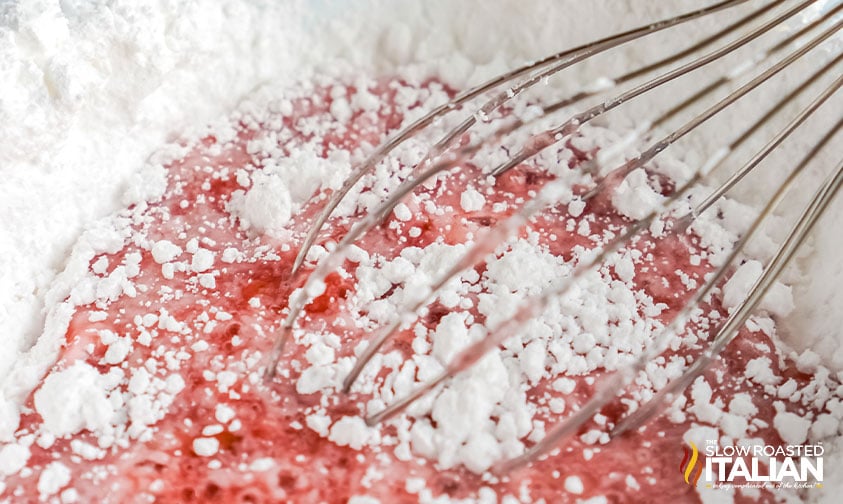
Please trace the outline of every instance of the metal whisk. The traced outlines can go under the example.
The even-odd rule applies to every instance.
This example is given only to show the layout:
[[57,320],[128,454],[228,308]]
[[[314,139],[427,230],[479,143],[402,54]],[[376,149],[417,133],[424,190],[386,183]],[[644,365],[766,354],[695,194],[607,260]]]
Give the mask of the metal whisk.
[[[681,235],[690,225],[758,166],[817,111],[824,108],[842,85],[840,38],[842,2],[825,0],[771,0],[687,48],[644,67],[614,77],[608,85],[583,90],[543,108],[543,117],[612,91],[617,94],[568,118],[557,126],[533,136],[505,162],[483,174],[497,176],[572,136],[585,124],[650,92],[658,93],[665,85],[720,60],[742,48],[754,48],[754,58],[738,68],[707,73],[711,82],[658,117],[640,124],[634,133],[621,141],[618,150],[633,141],[652,138],[680,113],[707,99],[714,103],[644,149],[640,155],[628,161],[616,161],[618,151],[583,163],[581,169],[597,174],[609,172],[581,197],[584,202],[611,188],[613,182],[652,161],[660,153],[792,66],[809,53],[823,63],[744,131],[712,155],[689,180],[682,182],[669,198],[643,218],[632,223],[591,258],[580,261],[569,277],[553,288],[523,300],[512,318],[491,329],[486,337],[462,350],[439,376],[366,420],[370,426],[392,417],[448,379],[470,367],[491,350],[496,348],[545,309],[550,301],[563,295],[586,273],[594,269],[658,219],[664,222],[667,234]],[[519,119],[470,144],[456,147],[457,139],[534,86],[565,69],[620,46],[686,24],[744,4],[749,0],[726,0],[686,14],[641,27],[553,55],[500,76],[462,93],[418,120],[375,150],[330,199],[311,227],[294,263],[293,273],[297,272],[333,211],[357,183],[404,142],[431,126],[438,117],[459,111],[476,99],[489,96],[483,104],[432,146],[410,175],[378,208],[361,219],[319,263],[297,295],[290,298],[289,309],[271,355],[268,376],[274,375],[285,345],[304,307],[318,292],[326,276],[341,266],[351,245],[381,221],[420,184],[459,165],[467,157],[531,123]],[[819,136],[780,185],[726,259],[634,362],[603,378],[594,394],[580,409],[548,431],[545,437],[517,458],[499,463],[492,470],[502,475],[543,455],[589,420],[622,392],[646,364],[661,354],[684,325],[693,309],[705,300],[733,268],[750,239],[783,200],[802,173],[831,142],[843,123],[843,118]],[[843,181],[843,160],[821,184],[745,298],[732,311],[700,357],[679,377],[618,423],[609,434],[615,436],[642,425],[697,377],[733,337],[746,321],[835,196]],[[418,314],[448,281],[481,261],[543,209],[556,203],[564,181],[551,181],[516,213],[496,225],[470,245],[463,257],[429,287],[420,300],[400,309],[392,322],[377,331],[343,383],[347,393],[369,361],[398,330],[416,320]],[[762,129],[774,116],[785,114],[791,102],[811,91],[813,99],[790,116],[788,123],[742,164],[734,160],[740,147],[764,134]],[[682,207],[690,191],[702,184],[716,187],[702,202]],[[813,88],[827,74],[839,76],[819,92]],[[724,183],[714,184],[714,174],[732,170]],[[726,87],[719,99],[710,97]],[[629,90],[616,91],[629,84]]]

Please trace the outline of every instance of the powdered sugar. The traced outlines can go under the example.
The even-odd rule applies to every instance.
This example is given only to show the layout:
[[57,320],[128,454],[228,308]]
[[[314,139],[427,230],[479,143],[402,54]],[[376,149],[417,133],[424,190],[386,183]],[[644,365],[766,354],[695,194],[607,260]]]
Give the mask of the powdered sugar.
[[202,437],[194,440],[192,445],[194,453],[203,457],[210,457],[217,453],[219,446],[219,442],[216,438]]
[[116,385],[107,383],[107,377],[100,375],[96,369],[84,363],[76,363],[68,369],[49,375],[35,395],[35,405],[44,420],[45,426],[51,434],[58,436],[77,433],[83,429],[100,432],[111,427],[114,416],[114,408],[107,394]]
[[30,455],[30,453],[27,447],[17,443],[9,443],[0,448],[0,472],[6,475],[11,475],[16,473],[24,467]]
[[154,259],[157,263],[162,264],[167,263],[175,259],[183,253],[182,249],[168,240],[160,240],[154,244],[151,250]]
[[621,183],[614,194],[612,200],[615,207],[620,213],[632,219],[638,220],[644,218],[651,211],[663,202],[664,197],[650,186],[646,172],[642,169],[636,169],[625,178]]
[[[231,212],[239,218],[245,228],[253,228],[258,232],[277,235],[283,231],[292,214],[299,211],[317,189],[324,188],[339,189],[351,170],[348,153],[344,151],[336,151],[327,159],[309,150],[303,149],[283,158],[269,158],[263,169],[252,174],[250,182],[245,176],[239,183],[248,188],[243,192],[236,192],[230,203]],[[260,144],[253,144],[253,148],[260,151]],[[273,142],[272,136],[264,138],[268,142]]]
[[59,462],[54,462],[46,467],[39,478],[38,485],[38,490],[42,499],[44,499],[55,494],[69,483],[71,475],[70,470],[63,464]]

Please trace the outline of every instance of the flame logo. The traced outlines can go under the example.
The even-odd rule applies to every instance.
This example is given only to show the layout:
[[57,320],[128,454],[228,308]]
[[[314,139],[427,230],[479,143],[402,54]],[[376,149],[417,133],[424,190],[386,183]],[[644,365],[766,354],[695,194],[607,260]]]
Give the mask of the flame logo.
[[[692,449],[690,451],[688,447],[683,447],[684,453],[683,459],[679,467],[680,473],[684,474],[684,480],[688,485],[696,486],[701,475],[702,471],[702,462],[698,466],[697,464],[699,457],[699,452],[697,447],[694,443],[689,441],[688,443]],[[696,467],[696,473],[693,477],[691,477]]]

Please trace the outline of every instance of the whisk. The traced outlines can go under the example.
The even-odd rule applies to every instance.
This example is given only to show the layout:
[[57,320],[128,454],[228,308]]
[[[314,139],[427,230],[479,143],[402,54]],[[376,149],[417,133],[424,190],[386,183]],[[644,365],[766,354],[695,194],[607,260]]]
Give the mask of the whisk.
[[[513,316],[488,332],[487,336],[459,352],[440,375],[365,420],[372,426],[397,414],[442,383],[476,363],[544,310],[550,301],[565,294],[585,274],[598,266],[658,220],[665,222],[665,233],[679,235],[765,160],[814,114],[825,106],[843,84],[840,63],[843,58],[835,39],[843,23],[839,15],[843,2],[771,0],[679,52],[542,107],[542,118],[558,111],[566,111],[588,99],[634,84],[631,88],[571,116],[557,126],[534,135],[504,162],[483,174],[497,176],[572,136],[585,124],[648,93],[663,90],[666,84],[721,60],[741,48],[761,45],[747,64],[726,72],[712,72],[711,82],[658,117],[642,123],[602,156],[584,162],[579,168],[593,173],[608,173],[581,197],[585,202],[612,188],[614,182],[653,160],[660,153],[784,71],[811,52],[824,58],[820,66],[732,141],[715,152],[690,179],[678,186],[669,198],[627,228],[592,257],[580,261],[569,276],[551,289],[523,300]],[[727,0],[672,18],[650,24],[544,58],[461,93],[424,116],[376,149],[329,199],[307,234],[292,269],[297,273],[332,213],[357,183],[404,142],[419,135],[442,116],[461,110],[474,100],[489,95],[482,105],[434,144],[408,177],[374,210],[357,222],[328,255],[321,259],[300,290],[289,300],[289,311],[274,346],[267,372],[272,377],[299,316],[309,300],[319,295],[327,275],[341,266],[352,244],[387,217],[394,208],[424,182],[459,165],[462,160],[533,122],[519,119],[470,144],[457,146],[457,140],[479,123],[488,123],[494,112],[538,84],[565,69],[625,44],[741,6],[749,0]],[[705,301],[740,259],[746,245],[793,188],[794,184],[843,126],[843,118],[819,136],[774,193],[722,263],[633,362],[604,377],[589,400],[581,408],[549,430],[544,438],[516,458],[498,463],[492,471],[502,475],[536,459],[559,444],[620,394],[643,368],[665,350],[697,306]],[[611,437],[639,427],[680,394],[706,368],[746,321],[832,201],[843,182],[843,164],[841,160],[819,186],[743,300],[730,313],[702,354],[679,376],[611,429]],[[466,253],[424,292],[421,299],[399,309],[392,322],[375,332],[343,383],[347,393],[369,361],[392,336],[415,319],[448,281],[479,263],[543,209],[556,204],[566,182],[557,180],[549,182],[515,214],[495,225],[468,247]],[[709,106],[629,160],[616,161],[624,147],[635,141],[654,137],[672,118],[724,88],[731,88]],[[808,91],[815,94],[766,144],[743,163],[734,162],[740,147],[764,135],[763,127]],[[688,193],[702,184],[716,187],[700,203],[682,205]],[[812,88],[827,74],[839,75],[819,93]],[[729,166],[732,174],[719,184],[710,183]],[[796,28],[782,29],[797,18],[803,20]],[[771,44],[764,37],[784,34]],[[749,73],[749,81],[737,85]]]

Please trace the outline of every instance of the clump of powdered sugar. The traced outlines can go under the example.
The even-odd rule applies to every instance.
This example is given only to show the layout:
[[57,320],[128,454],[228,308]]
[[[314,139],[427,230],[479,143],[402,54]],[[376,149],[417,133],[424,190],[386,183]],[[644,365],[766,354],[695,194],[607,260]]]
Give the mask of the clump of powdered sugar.
[[302,148],[281,159],[274,159],[266,164],[262,169],[253,173],[250,178],[241,177],[240,182],[246,189],[233,193],[229,206],[231,213],[240,219],[242,226],[247,229],[253,228],[259,233],[277,234],[284,230],[292,215],[301,209],[319,189],[338,190],[351,172],[351,166],[347,151],[334,151],[326,158],[318,155],[313,150]]

